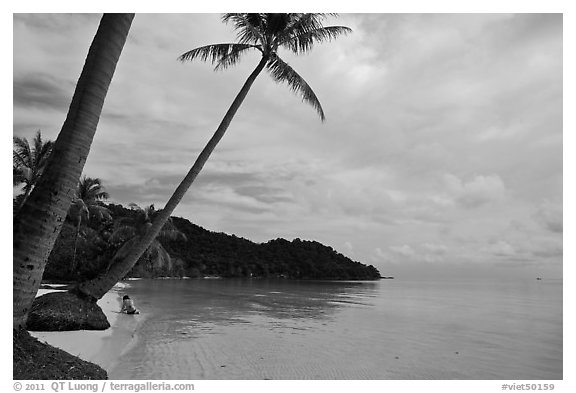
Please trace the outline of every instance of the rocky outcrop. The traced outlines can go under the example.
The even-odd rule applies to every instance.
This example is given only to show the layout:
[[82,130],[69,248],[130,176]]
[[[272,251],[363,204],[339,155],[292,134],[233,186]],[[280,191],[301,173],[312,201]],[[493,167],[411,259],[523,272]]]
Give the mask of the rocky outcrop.
[[28,317],[27,324],[28,331],[59,331],[82,330],[104,330],[111,327],[103,311],[97,304],[95,300],[78,297],[75,293],[67,292],[54,292],[48,293],[35,299]]

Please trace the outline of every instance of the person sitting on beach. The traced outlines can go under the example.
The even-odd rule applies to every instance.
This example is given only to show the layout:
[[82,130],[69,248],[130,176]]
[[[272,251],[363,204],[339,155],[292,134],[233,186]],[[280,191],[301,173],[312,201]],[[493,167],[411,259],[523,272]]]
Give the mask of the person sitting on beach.
[[135,307],[133,302],[128,295],[124,295],[123,298],[122,307],[120,312],[125,312],[128,314],[139,314],[139,312]]

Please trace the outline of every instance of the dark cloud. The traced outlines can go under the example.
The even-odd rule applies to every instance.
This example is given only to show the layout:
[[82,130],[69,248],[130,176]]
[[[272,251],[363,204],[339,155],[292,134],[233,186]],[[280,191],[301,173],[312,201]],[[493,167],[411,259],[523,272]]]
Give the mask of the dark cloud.
[[90,23],[97,23],[101,18],[102,14],[82,14],[78,13],[70,14],[35,14],[37,13],[29,14],[16,13],[14,16],[14,23],[21,23],[32,29],[42,30],[46,30],[54,32],[62,33],[74,31],[80,26]]
[[262,185],[251,185],[247,186],[243,186],[236,188],[236,192],[241,195],[248,196],[266,204],[283,203],[290,203],[294,202],[294,198],[287,195],[285,190],[277,187],[273,187]]
[[533,215],[533,217],[537,223],[538,223],[544,228],[551,232],[560,234],[563,233],[563,212],[562,205],[558,204],[553,204],[549,202],[545,202],[540,205],[538,209]]
[[58,80],[46,74],[37,73],[22,75],[14,79],[13,86],[13,102],[15,107],[23,107],[28,109],[35,107],[42,109],[67,110],[72,98],[74,85],[69,83]]

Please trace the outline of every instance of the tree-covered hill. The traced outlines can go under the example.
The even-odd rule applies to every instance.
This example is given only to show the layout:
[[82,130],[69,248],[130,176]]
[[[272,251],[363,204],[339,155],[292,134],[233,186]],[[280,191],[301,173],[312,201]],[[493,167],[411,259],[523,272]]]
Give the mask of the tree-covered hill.
[[187,240],[176,240],[168,242],[167,247],[172,255],[186,262],[187,275],[194,276],[215,275],[225,277],[279,277],[295,279],[350,279],[354,280],[377,279],[381,277],[376,268],[353,261],[329,247],[314,241],[276,239],[262,244],[258,244],[234,235],[210,232],[182,218],[173,218],[174,225],[186,236]]
[[[208,231],[184,218],[172,217],[172,226],[184,235],[159,241],[171,257],[172,263],[156,266],[144,257],[128,274],[133,277],[204,277],[208,276],[231,277],[350,280],[365,280],[380,279],[380,274],[376,268],[353,261],[329,247],[314,241],[277,239],[260,244],[232,235]],[[44,278],[77,280],[94,277],[98,272],[105,268],[120,245],[115,243],[112,234],[117,223],[125,221],[139,213],[133,209],[128,209],[120,205],[110,204],[107,207],[114,221],[105,223],[92,223],[91,228],[86,228],[82,241],[78,242],[78,255],[77,272],[70,271],[70,258],[74,232],[71,226],[66,226],[57,242],[48,262]]]

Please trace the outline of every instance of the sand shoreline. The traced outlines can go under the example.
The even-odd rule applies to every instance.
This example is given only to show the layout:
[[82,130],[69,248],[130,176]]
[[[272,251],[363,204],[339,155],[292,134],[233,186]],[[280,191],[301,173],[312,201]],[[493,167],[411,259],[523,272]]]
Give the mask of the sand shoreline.
[[[119,283],[98,301],[111,326],[111,327],[103,331],[93,331],[87,330],[56,332],[30,332],[30,334],[41,341],[65,351],[82,359],[99,365],[109,373],[117,363],[121,355],[132,346],[131,342],[135,340],[135,331],[144,318],[139,315],[131,316],[119,313],[123,293],[128,285],[124,283]],[[37,297],[55,290],[38,290]]]

